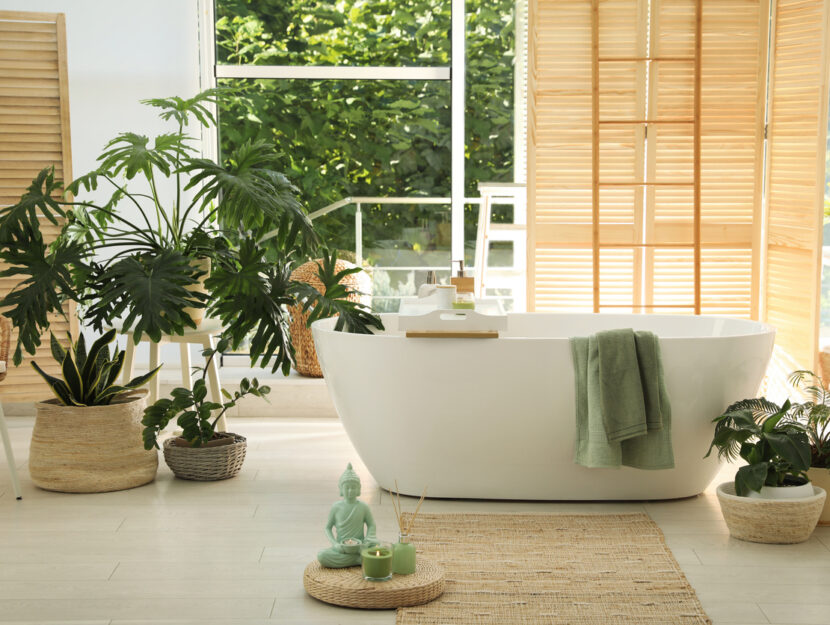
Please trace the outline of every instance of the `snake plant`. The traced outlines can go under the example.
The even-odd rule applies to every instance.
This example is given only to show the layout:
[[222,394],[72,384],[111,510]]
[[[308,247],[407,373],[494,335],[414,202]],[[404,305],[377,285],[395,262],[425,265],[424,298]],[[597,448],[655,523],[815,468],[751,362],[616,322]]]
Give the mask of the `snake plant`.
[[119,350],[117,346],[111,355],[109,345],[115,340],[116,332],[113,328],[92,343],[88,350],[82,333],[74,344],[70,339],[70,348],[66,350],[52,334],[51,337],[51,349],[53,357],[61,366],[62,379],[49,375],[33,361],[31,365],[42,376],[63,406],[94,406],[109,405],[119,393],[139,388],[150,380],[158,373],[159,367],[146,374],[134,378],[124,385],[115,384],[122,370],[125,358],[125,352]]

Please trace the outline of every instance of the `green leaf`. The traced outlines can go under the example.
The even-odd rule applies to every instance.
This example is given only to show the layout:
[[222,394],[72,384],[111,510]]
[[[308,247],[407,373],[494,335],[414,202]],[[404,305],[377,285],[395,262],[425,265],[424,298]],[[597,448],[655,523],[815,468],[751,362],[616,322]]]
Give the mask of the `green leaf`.
[[75,362],[76,366],[79,371],[82,371],[87,359],[87,353],[85,337],[82,332],[79,335],[78,339],[74,346]]
[[796,473],[806,471],[810,466],[811,455],[809,441],[805,432],[795,432],[793,433],[770,433],[766,435],[766,439],[776,454],[785,460],[792,467],[792,471]]
[[142,172],[150,180],[153,175],[153,169],[157,169],[165,176],[169,176],[172,170],[182,158],[195,149],[185,144],[189,138],[185,135],[178,133],[163,134],[156,137],[153,148],[148,147],[150,138],[130,132],[126,132],[119,135],[107,144],[104,153],[97,159],[101,162],[100,169],[111,172],[115,176],[123,171],[128,180],[132,179],[137,173]]
[[178,97],[147,99],[140,102],[162,109],[161,118],[165,120],[172,119],[181,126],[186,126],[189,122],[191,117],[196,119],[200,124],[206,127],[214,125],[216,121],[211,109],[211,105],[215,104],[219,95],[224,93],[230,95],[234,91],[226,88],[211,88],[203,91],[188,99]]
[[[310,249],[317,242],[317,235],[297,198],[298,190],[284,175],[274,170],[277,155],[273,145],[261,140],[246,142],[231,154],[224,166],[207,159],[186,159],[181,171],[190,175],[190,180],[184,189],[197,189],[194,200],[204,208],[215,202],[224,222],[246,230],[258,230],[264,226],[277,230],[285,243],[285,237],[294,236],[301,251]],[[282,249],[291,248],[292,244],[285,244]]]
[[51,352],[53,357],[58,363],[62,363],[64,359],[66,351],[60,343],[58,339],[50,331],[50,344]]
[[[286,307],[296,303],[289,290],[291,286],[290,267],[284,260],[267,261],[264,248],[249,240],[242,240],[237,261],[220,264],[206,282],[214,297],[209,313],[222,321],[232,344],[236,345],[253,332],[250,352],[252,362],[260,361],[261,366],[267,367],[274,358],[273,370],[289,371],[295,355],[290,342],[289,321]],[[238,302],[246,302],[242,308]]]
[[193,394],[194,402],[199,403],[203,401],[207,395],[207,388],[204,379],[199,379],[194,383]]
[[786,416],[786,412],[782,411],[772,416],[763,421],[762,428],[763,433],[769,433],[774,431],[779,422]]
[[73,400],[78,403],[82,403],[84,395],[84,388],[80,373],[74,361],[70,352],[66,352],[61,368],[63,377],[72,395]]
[[88,299],[86,319],[99,329],[113,318],[124,317],[123,326],[125,330],[132,329],[134,338],[137,343],[145,333],[154,341],[158,342],[163,334],[182,334],[185,327],[195,328],[194,322],[183,309],[188,306],[200,306],[205,299],[204,295],[190,292],[185,287],[196,283],[190,260],[179,251],[165,250],[156,255],[128,256],[114,263],[100,273],[93,282],[94,296]]
[[49,316],[54,314],[65,316],[63,309],[63,299],[76,299],[78,296],[74,288],[70,267],[84,265],[85,250],[79,244],[58,242],[50,248],[44,241],[40,232],[25,228],[9,240],[0,240],[0,260],[9,266],[0,273],[0,277],[13,277],[19,281],[16,287],[0,300],[0,308],[8,309],[4,314],[11,320],[12,324],[18,331],[18,338],[12,361],[19,366],[23,350],[34,355],[41,342],[40,338],[49,327]]
[[56,397],[61,401],[63,405],[70,406],[75,406],[79,405],[73,398],[71,391],[64,381],[48,374],[44,371],[33,361],[30,363],[35,370],[46,382]]
[[747,496],[750,491],[760,492],[761,487],[764,485],[769,467],[767,461],[755,464],[742,466],[738,470],[735,477],[735,485],[737,496]]
[[162,367],[160,366],[145,374],[137,376],[124,385],[124,388],[129,389],[136,389],[142,387],[156,376]]
[[81,376],[88,393],[94,389],[101,377],[104,362],[108,361],[109,353],[108,344],[115,340],[116,331],[111,329],[92,343],[81,371]]
[[40,216],[42,215],[54,225],[58,225],[60,219],[66,216],[66,211],[55,197],[60,196],[62,189],[62,181],[55,179],[53,166],[49,166],[40,171],[21,197],[17,204],[4,208],[0,212],[0,241],[5,242],[20,238],[23,232],[28,231],[40,236]]

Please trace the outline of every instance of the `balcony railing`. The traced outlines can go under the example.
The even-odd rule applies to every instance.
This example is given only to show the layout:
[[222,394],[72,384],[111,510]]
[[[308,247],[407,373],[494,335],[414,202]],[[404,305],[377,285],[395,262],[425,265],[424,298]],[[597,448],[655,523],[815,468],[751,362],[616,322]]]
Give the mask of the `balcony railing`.
[[[526,210],[523,184],[501,183],[481,183],[479,187],[481,197],[464,197],[465,205],[479,206],[474,262],[466,269],[475,275],[478,295],[512,302],[511,309],[520,311],[526,308]],[[451,199],[444,197],[407,197],[351,196],[339,200],[311,213],[308,218],[314,220],[349,206],[354,206],[355,261],[358,266],[364,266],[364,207],[368,205],[394,206],[413,205],[451,205]],[[449,255],[451,250],[447,249],[447,265],[395,264],[391,265],[373,264],[371,268],[374,273],[399,271],[422,272],[433,271],[450,276]],[[513,223],[490,223],[490,215],[493,205],[513,204]],[[490,244],[501,242],[512,248],[512,254],[503,254],[502,260],[510,259],[509,263],[496,265],[488,262]],[[390,294],[376,295],[377,299],[398,300],[415,295],[414,291],[408,294]]]

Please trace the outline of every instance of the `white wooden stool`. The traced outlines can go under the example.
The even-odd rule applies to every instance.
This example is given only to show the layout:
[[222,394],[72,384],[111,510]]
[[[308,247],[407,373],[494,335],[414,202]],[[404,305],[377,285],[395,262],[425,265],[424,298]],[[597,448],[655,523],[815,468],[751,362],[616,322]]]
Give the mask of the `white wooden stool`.
[[[176,343],[180,345],[182,380],[183,385],[188,389],[192,389],[191,371],[191,362],[189,348],[190,343],[201,345],[203,349],[215,349],[216,345],[215,336],[221,334],[222,328],[221,323],[217,320],[205,318],[196,329],[184,328],[184,335],[173,335],[163,334],[159,342],[149,341],[149,337],[143,336],[141,341],[148,340],[150,349],[150,362],[149,369],[152,370],[159,366],[160,347],[162,343]],[[217,354],[212,360],[208,369],[208,381],[212,401],[221,404],[223,400],[219,375],[219,357]],[[133,377],[133,369],[135,345],[132,332],[128,332],[123,377],[125,383]],[[158,374],[149,382],[149,404],[153,403],[158,399],[160,391],[160,380]],[[217,424],[217,431],[228,431],[224,414]]]

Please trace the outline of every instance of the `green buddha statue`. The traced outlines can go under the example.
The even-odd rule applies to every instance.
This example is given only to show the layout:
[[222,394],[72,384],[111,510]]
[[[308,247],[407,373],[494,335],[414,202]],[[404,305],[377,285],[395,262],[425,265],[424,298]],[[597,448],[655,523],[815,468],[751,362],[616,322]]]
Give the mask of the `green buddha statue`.
[[318,555],[319,564],[329,568],[342,568],[361,564],[360,548],[364,543],[376,541],[376,525],[368,505],[357,499],[361,491],[361,480],[349,463],[339,480],[339,490],[343,499],[332,505],[325,528],[326,534],[331,544],[330,548],[320,551]]

